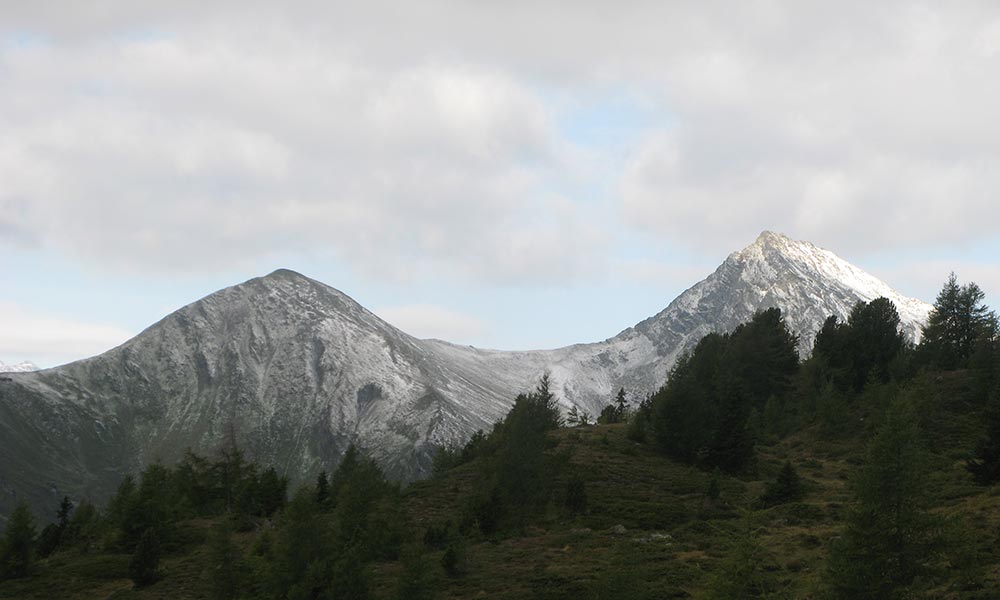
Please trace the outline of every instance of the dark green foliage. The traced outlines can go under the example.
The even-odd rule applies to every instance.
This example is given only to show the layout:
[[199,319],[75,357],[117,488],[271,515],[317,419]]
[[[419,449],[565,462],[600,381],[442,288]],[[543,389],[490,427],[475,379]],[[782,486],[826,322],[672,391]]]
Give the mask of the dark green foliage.
[[973,282],[960,286],[953,272],[938,295],[924,331],[919,351],[920,362],[945,370],[967,367],[970,358],[981,340],[995,340],[998,334],[996,317],[983,302],[986,294]]
[[466,565],[465,546],[463,541],[459,538],[453,538],[446,547],[441,560],[442,567],[447,577],[454,579],[463,576],[466,571]]
[[598,419],[598,423],[607,424],[611,424],[625,422],[629,416],[628,403],[624,388],[621,388],[616,395],[612,403],[603,409]]
[[917,577],[931,575],[930,566],[936,562],[942,545],[939,536],[940,520],[930,513],[927,485],[928,465],[919,427],[911,406],[896,400],[891,406],[882,425],[869,446],[865,465],[853,480],[855,503],[849,513],[843,534],[833,547],[828,564],[828,582],[832,595],[837,598],[858,598],[885,599],[899,597]]
[[44,527],[38,536],[36,547],[37,555],[41,558],[47,558],[59,547],[61,539],[61,532],[59,527],[54,523],[50,523]]
[[650,426],[652,415],[652,395],[650,394],[637,406],[630,416],[627,433],[628,439],[640,443],[647,442],[650,434]]
[[718,467],[730,472],[738,471],[752,463],[754,440],[748,421],[752,410],[762,410],[769,399],[783,396],[791,388],[791,378],[798,368],[797,339],[788,330],[777,308],[760,312],[748,323],[741,325],[728,335],[711,334],[702,339],[690,355],[682,357],[675,366],[667,383],[652,399],[653,436],[667,454],[685,462]]
[[242,553],[233,541],[233,534],[232,527],[228,520],[223,520],[213,528],[208,537],[207,574],[210,581],[213,597],[218,600],[234,600],[241,597],[242,593],[245,588],[248,575],[248,568]]
[[430,549],[439,550],[444,549],[452,534],[452,526],[449,522],[428,526],[423,537],[424,546]]
[[719,483],[720,472],[717,468],[713,473],[706,491],[706,498],[711,502],[717,502],[721,495],[721,491]]
[[73,502],[65,495],[57,512],[57,519],[55,523],[48,524],[42,531],[38,538],[37,547],[38,556],[45,558],[49,556],[61,546],[66,546],[70,541],[70,536],[68,531],[71,517],[73,510]]
[[430,564],[418,547],[411,547],[402,555],[402,570],[397,583],[396,596],[397,600],[431,600],[437,597],[435,582],[430,569]]
[[991,407],[988,413],[987,421],[986,436],[979,444],[972,459],[968,461],[967,468],[979,485],[990,485],[1000,482],[1000,387],[993,392]]
[[317,478],[315,492],[317,505],[321,507],[321,509],[327,507],[330,501],[329,486],[326,470],[320,472]]
[[552,494],[553,474],[559,469],[560,459],[545,454],[548,442],[547,433],[562,425],[562,418],[556,401],[549,388],[548,375],[542,377],[536,389],[530,393],[518,395],[513,406],[504,419],[496,424],[489,435],[472,440],[476,447],[469,452],[480,459],[479,476],[484,482],[489,482],[482,495],[472,501],[468,509],[468,521],[475,522],[484,535],[490,535],[505,526],[520,527],[545,508]]
[[269,567],[268,589],[271,597],[278,597],[287,590],[288,597],[310,598],[323,591],[329,589],[332,551],[332,536],[317,507],[313,489],[300,488],[282,514],[281,526],[275,534],[267,560]]
[[760,527],[756,525],[753,513],[746,513],[742,520],[725,557],[710,581],[706,598],[710,600],[723,600],[785,597],[782,593],[777,564],[760,541]]
[[432,473],[436,476],[442,475],[462,463],[462,447],[443,446],[437,448],[432,460]]
[[331,587],[332,593],[329,597],[338,600],[367,600],[371,597],[369,576],[367,568],[356,551],[352,549],[348,549],[334,562],[331,577],[332,583]]
[[567,481],[566,485],[565,498],[564,504],[571,514],[575,515],[585,512],[587,508],[587,497],[585,480],[579,477],[573,477]]
[[4,535],[0,543],[0,580],[25,577],[30,575],[34,562],[36,529],[33,518],[27,504],[22,502],[16,506],[8,519]]
[[824,386],[816,396],[815,401],[815,411],[822,433],[829,437],[844,433],[850,426],[850,406],[846,396],[831,382]]
[[612,404],[604,407],[598,417],[597,422],[600,424],[613,424],[619,422],[618,417],[618,412],[616,406]]
[[[566,424],[572,427],[575,426],[586,426],[591,424],[592,419],[590,413],[585,410],[581,411],[576,405],[573,405],[568,412],[566,419]],[[607,406],[604,411],[608,410]],[[604,413],[602,410],[602,416]]]
[[278,475],[273,467],[265,470],[261,475],[257,483],[257,487],[256,491],[259,502],[259,515],[263,517],[270,517],[285,505],[287,494],[288,479]]
[[775,480],[768,484],[758,503],[763,507],[767,507],[801,500],[805,495],[805,486],[801,478],[790,462],[786,461]]
[[65,548],[73,546],[82,552],[89,552],[93,549],[101,532],[102,522],[101,516],[97,508],[90,502],[84,500],[79,503],[66,529],[61,536],[60,545]]
[[161,555],[161,549],[159,537],[156,529],[151,527],[144,530],[139,539],[128,566],[129,576],[137,587],[145,587],[155,582],[159,578],[158,568]]
[[472,500],[469,512],[472,520],[483,535],[489,536],[498,531],[506,514],[505,506],[499,486],[492,486],[488,492],[479,497]]
[[889,380],[891,367],[906,347],[900,328],[900,318],[894,303],[881,296],[867,303],[859,301],[853,308],[846,323],[840,323],[836,316],[830,316],[817,334],[812,359],[821,362],[825,367],[827,382],[832,383],[839,392],[858,392],[870,381],[885,382]]

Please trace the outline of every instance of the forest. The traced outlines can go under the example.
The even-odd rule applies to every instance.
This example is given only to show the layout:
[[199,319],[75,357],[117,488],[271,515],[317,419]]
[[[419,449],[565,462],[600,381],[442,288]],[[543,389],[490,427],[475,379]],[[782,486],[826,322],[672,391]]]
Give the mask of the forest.
[[678,361],[662,388],[642,398],[619,389],[599,416],[560,408],[547,376],[515,399],[505,418],[460,446],[439,449],[432,478],[405,486],[389,481],[361,448],[350,447],[341,462],[295,490],[275,469],[249,461],[233,442],[209,458],[190,453],[176,465],[153,464],[124,480],[105,507],[66,497],[56,515],[34,515],[25,504],[13,511],[0,544],[0,598],[404,599],[461,598],[627,599],[648,598],[1000,598],[1000,327],[980,288],[951,276],[940,291],[919,345],[904,339],[896,307],[884,297],[856,304],[847,319],[827,318],[806,360],[777,308],[762,311],[731,332],[710,334]]

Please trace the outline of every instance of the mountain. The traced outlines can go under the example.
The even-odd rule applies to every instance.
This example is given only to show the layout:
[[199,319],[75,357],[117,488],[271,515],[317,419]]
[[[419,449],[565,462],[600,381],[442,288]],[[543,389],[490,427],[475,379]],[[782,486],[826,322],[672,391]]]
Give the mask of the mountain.
[[752,245],[730,255],[714,273],[679,296],[665,310],[605,341],[551,350],[516,352],[485,350],[440,341],[417,339],[393,327],[338,290],[285,269],[220,291],[178,310],[125,343],[101,355],[57,368],[0,376],[0,514],[6,513],[19,496],[39,505],[52,508],[63,494],[105,499],[122,475],[155,460],[173,462],[189,449],[208,454],[232,440],[259,462],[275,465],[295,480],[312,477],[322,468],[331,468],[352,442],[374,456],[392,477],[409,480],[427,473],[435,446],[460,442],[504,416],[516,394],[530,388],[548,371],[560,402],[597,414],[620,386],[639,396],[661,385],[678,356],[711,331],[725,331],[750,318],[759,309],[778,305],[809,351],[815,332],[830,313],[844,318],[855,302],[886,295],[897,304],[907,333],[916,338],[931,306],[899,295],[883,283],[825,250],[766,231]]
[[27,372],[39,370],[39,367],[30,361],[24,361],[14,364],[6,364],[2,361],[0,361],[0,373],[19,372]]

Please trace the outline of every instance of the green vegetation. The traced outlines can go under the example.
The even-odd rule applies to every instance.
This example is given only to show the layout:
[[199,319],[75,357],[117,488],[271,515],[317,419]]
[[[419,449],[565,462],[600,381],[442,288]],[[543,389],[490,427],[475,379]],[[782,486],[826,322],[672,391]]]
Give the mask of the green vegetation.
[[[565,428],[547,379],[516,399],[507,417],[463,446],[443,449],[434,460],[434,478],[402,488],[387,482],[374,462],[352,446],[339,464],[286,498],[286,483],[277,473],[248,462],[232,447],[212,459],[189,455],[177,466],[151,465],[136,477],[126,477],[105,509],[66,500],[39,535],[26,506],[12,513],[0,549],[0,598],[412,599],[451,598],[547,599],[774,598],[1000,598],[1000,342],[993,319],[973,285],[959,286],[952,277],[939,298],[926,342],[914,348],[899,335],[896,308],[883,298],[856,305],[845,323],[827,320],[809,360],[798,361],[795,340],[774,308],[727,335],[709,335],[679,363],[665,387],[631,407],[622,390],[594,426],[578,412]],[[955,330],[977,332],[970,338],[947,333],[950,323],[964,323]],[[957,305],[971,319],[940,317]]]

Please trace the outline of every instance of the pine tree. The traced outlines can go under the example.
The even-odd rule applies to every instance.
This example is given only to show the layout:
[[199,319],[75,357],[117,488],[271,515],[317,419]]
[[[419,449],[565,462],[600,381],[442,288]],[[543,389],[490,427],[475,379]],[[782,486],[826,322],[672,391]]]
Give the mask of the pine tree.
[[843,535],[833,547],[828,564],[828,582],[834,598],[869,598],[874,600],[895,598],[920,575],[925,574],[943,543],[938,536],[939,520],[928,511],[929,501],[926,487],[928,467],[919,427],[912,408],[897,399],[889,408],[884,421],[868,448],[866,463],[853,481],[855,504],[849,513]]
[[153,528],[148,528],[143,531],[129,564],[129,575],[136,587],[145,587],[155,582],[158,578],[158,568],[161,555],[161,549],[157,531]]
[[8,520],[4,536],[0,544],[0,579],[9,579],[25,577],[30,575],[34,561],[36,529],[32,515],[26,503],[22,502],[15,507]]

